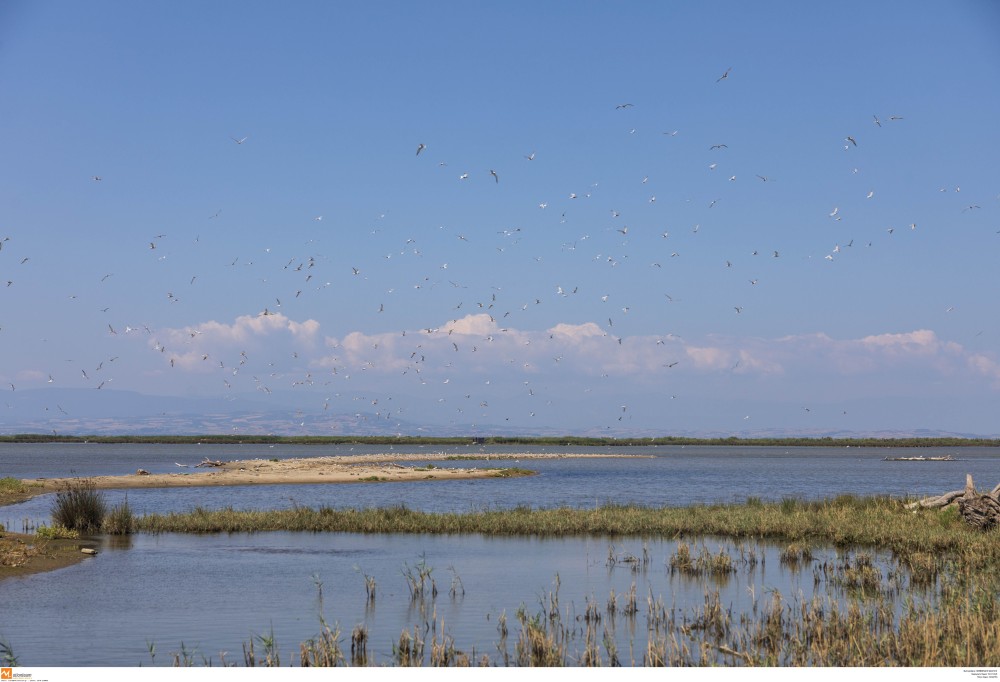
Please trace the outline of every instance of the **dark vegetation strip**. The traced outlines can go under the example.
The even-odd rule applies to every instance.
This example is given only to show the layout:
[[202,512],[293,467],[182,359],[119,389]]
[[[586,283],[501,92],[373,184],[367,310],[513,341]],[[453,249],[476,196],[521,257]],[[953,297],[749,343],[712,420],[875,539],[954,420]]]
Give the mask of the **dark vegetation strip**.
[[833,438],[829,437],[813,438],[803,437],[781,438],[694,438],[669,436],[642,438],[595,438],[564,436],[560,437],[478,437],[333,436],[203,435],[121,435],[117,436],[30,434],[0,435],[0,443],[86,443],[123,444],[258,444],[281,445],[378,445],[458,446],[615,447],[711,445],[715,446],[830,447],[1000,447],[1000,439],[943,437],[937,438]]

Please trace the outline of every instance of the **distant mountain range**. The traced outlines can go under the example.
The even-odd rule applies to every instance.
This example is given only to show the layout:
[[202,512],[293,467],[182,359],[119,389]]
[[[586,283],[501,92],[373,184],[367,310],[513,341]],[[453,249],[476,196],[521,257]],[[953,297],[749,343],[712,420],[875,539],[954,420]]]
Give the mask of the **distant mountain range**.
[[617,429],[603,426],[572,430],[556,427],[520,427],[508,424],[445,424],[417,423],[368,412],[346,413],[303,408],[285,404],[278,406],[248,397],[230,399],[188,398],[148,395],[129,391],[81,389],[19,389],[14,398],[8,397],[0,413],[0,434],[120,435],[240,435],[311,436],[531,436],[629,437],[756,438],[806,437],[811,438],[994,438],[998,436],[925,429],[906,430],[890,429],[855,431],[831,429],[748,428],[737,431],[715,429],[663,430],[621,427]]

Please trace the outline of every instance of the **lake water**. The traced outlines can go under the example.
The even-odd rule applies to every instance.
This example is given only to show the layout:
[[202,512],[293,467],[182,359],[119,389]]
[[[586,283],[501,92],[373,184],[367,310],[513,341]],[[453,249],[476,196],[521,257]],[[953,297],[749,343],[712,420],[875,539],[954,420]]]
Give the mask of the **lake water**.
[[[591,601],[605,607],[612,590],[620,596],[635,583],[639,602],[657,598],[682,613],[703,604],[707,590],[719,589],[724,604],[739,612],[770,589],[808,599],[815,589],[812,573],[782,567],[775,546],[738,547],[730,542],[705,539],[706,549],[757,553],[762,563],[721,582],[672,576],[667,566],[677,542],[661,538],[503,538],[456,536],[266,533],[250,535],[138,535],[127,539],[103,538],[100,554],[66,570],[0,581],[4,617],[0,623],[0,640],[8,641],[23,666],[122,666],[170,664],[172,653],[196,651],[196,662],[242,661],[242,644],[255,636],[275,632],[284,663],[297,662],[298,644],[320,633],[320,592],[325,620],[341,625],[346,649],[354,626],[365,623],[369,632],[369,652],[377,663],[389,663],[401,631],[425,622],[453,637],[459,649],[499,657],[497,620],[506,613],[513,651],[519,606],[534,615],[558,580],[564,617],[580,616]],[[137,513],[183,511],[196,507],[277,508],[294,506],[372,507],[401,505],[425,511],[460,511],[517,506],[587,508],[607,502],[665,505],[741,501],[748,497],[820,499],[840,494],[918,496],[961,488],[968,472],[982,488],[1000,482],[1000,451],[988,448],[920,449],[717,447],[609,448],[611,454],[637,454],[637,458],[532,460],[518,464],[540,473],[531,478],[377,484],[270,486],[127,491],[129,503]],[[194,464],[203,460],[314,456],[388,451],[386,447],[246,446],[26,445],[0,444],[0,476],[48,477],[130,473],[140,467],[153,472],[179,470],[175,463]],[[13,530],[48,521],[53,496],[44,496],[0,510],[0,521]],[[411,601],[405,574],[424,561],[440,592],[435,600]],[[647,639],[642,615],[631,630],[620,623],[615,635],[623,663],[629,664],[629,645],[641,652]],[[634,572],[621,563],[609,568],[608,555],[650,556],[646,569]],[[954,462],[887,462],[884,456],[955,456]],[[508,454],[525,448],[447,448],[450,454]],[[364,575],[375,579],[378,595],[373,608],[367,605]],[[547,452],[598,452],[602,449],[546,448]],[[396,448],[397,452],[443,452],[440,448]],[[837,556],[833,549],[817,551],[817,562]],[[125,491],[106,491],[111,504],[125,497]],[[490,466],[497,463],[469,461],[461,465]]]

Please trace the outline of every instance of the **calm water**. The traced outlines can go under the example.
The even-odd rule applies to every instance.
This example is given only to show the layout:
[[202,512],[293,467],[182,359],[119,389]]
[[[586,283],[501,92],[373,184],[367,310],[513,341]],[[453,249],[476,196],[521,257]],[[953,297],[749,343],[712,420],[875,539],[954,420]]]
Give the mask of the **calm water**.
[[[643,555],[642,538],[501,539],[478,536],[436,536],[270,533],[253,535],[136,536],[117,546],[105,537],[100,554],[73,568],[0,582],[0,597],[5,605],[0,637],[10,643],[23,665],[162,665],[183,645],[218,664],[223,651],[227,660],[242,662],[242,643],[273,628],[286,664],[295,660],[299,643],[319,634],[319,583],[327,622],[339,622],[348,648],[351,628],[363,622],[369,627],[369,652],[386,664],[402,629],[424,622],[440,622],[462,650],[497,655],[497,617],[506,612],[512,649],[518,628],[514,615],[521,605],[534,614],[558,575],[564,616],[583,613],[589,600],[605,606],[611,590],[624,594],[635,580],[641,606],[649,595],[683,611],[702,605],[706,588],[719,586],[723,603],[737,611],[750,607],[750,595],[777,588],[783,595],[812,595],[813,577],[781,568],[775,547],[756,547],[764,565],[718,585],[671,576],[666,565],[676,543],[656,538],[644,541],[652,561],[642,573],[606,565],[609,553]],[[656,505],[792,497],[815,499],[841,494],[925,495],[963,487],[966,472],[982,487],[1000,482],[1000,453],[992,448],[919,450],[919,455],[955,455],[956,462],[884,462],[885,456],[912,456],[915,451],[853,448],[676,448],[611,449],[652,457],[521,462],[540,474],[527,479],[379,484],[272,486],[128,491],[129,504],[140,514],[204,507],[269,508],[303,506],[361,507],[399,505],[430,511],[457,511],[517,505],[591,507],[608,501]],[[0,445],[0,476],[43,477],[129,473],[140,467],[152,471],[179,471],[174,462],[193,464],[203,459],[270,458],[382,452],[385,448],[87,445]],[[404,571],[423,561],[431,568],[440,594],[422,610],[411,602]],[[0,522],[15,531],[25,522],[47,522],[52,499],[46,496],[0,510]],[[626,652],[633,636],[638,651],[645,646],[645,622],[640,615],[634,634],[619,626],[619,648]],[[366,608],[364,574],[377,579],[376,607]],[[124,498],[124,491],[107,491],[109,503]],[[438,448],[409,448],[400,452],[441,452]],[[484,451],[475,447],[448,450],[465,454]],[[525,451],[519,448],[490,448],[491,453]],[[448,595],[452,584],[463,586],[464,594]],[[156,646],[155,660],[149,655],[148,642]],[[738,557],[739,548],[722,542]],[[714,552],[720,543],[705,541]]]

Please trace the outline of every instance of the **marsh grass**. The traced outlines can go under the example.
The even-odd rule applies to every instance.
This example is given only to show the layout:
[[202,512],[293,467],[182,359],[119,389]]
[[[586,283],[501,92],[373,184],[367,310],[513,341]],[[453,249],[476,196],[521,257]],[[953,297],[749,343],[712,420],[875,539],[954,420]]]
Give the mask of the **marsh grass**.
[[906,510],[904,499],[841,497],[815,503],[789,499],[778,503],[750,502],[743,504],[656,508],[639,506],[607,505],[593,509],[536,509],[525,507],[451,513],[424,513],[400,507],[358,509],[306,508],[266,511],[239,511],[229,508],[211,511],[197,507],[193,512],[147,515],[136,519],[136,532],[192,532],[197,533],[286,531],[382,533],[479,533],[497,536],[535,536],[540,537],[596,535],[658,537],[726,537],[738,540],[767,540],[808,545],[822,544],[846,547],[876,547],[902,554],[917,552],[940,554],[974,548],[984,566],[997,561],[1000,551],[988,538],[997,536],[965,528],[950,512]]
[[[579,616],[560,602],[559,575],[533,611],[521,605],[510,628],[506,612],[498,615],[493,657],[464,652],[428,608],[410,609],[421,621],[401,631],[389,660],[374,661],[371,634],[360,626],[352,632],[349,658],[340,649],[338,628],[326,628],[300,647],[300,665],[435,665],[572,666],[576,665],[869,667],[874,666],[959,667],[1000,665],[1000,531],[979,532],[965,526],[953,513],[933,510],[906,511],[903,500],[842,496],[817,503],[788,498],[775,504],[751,499],[744,504],[654,508],[610,505],[591,510],[518,508],[451,514],[425,514],[403,508],[345,510],[300,508],[269,512],[199,509],[184,515],[149,515],[136,520],[136,530],[147,532],[252,532],[274,530],[361,532],[470,533],[516,536],[604,535],[608,537],[679,538],[675,552],[667,558],[667,569],[700,581],[705,597],[697,606],[679,610],[651,592],[641,604],[634,583],[627,593],[611,593],[606,602],[590,599]],[[783,569],[795,570],[812,565],[816,591],[813,597],[784,596],[775,590],[751,593],[752,607],[734,614],[711,581],[754,571],[764,562],[756,547],[777,542],[784,546],[778,557]],[[411,601],[432,604],[436,594],[431,568],[422,560],[401,570]],[[281,660],[259,636],[244,644],[246,665],[264,665]],[[610,547],[607,568],[649,564],[648,551],[637,557]],[[734,539],[736,547],[710,551],[689,539],[697,537]],[[835,559],[817,560],[816,547],[835,548]],[[631,623],[644,615],[646,624],[637,637]],[[904,582],[914,591],[900,599],[896,593]],[[456,599],[460,583],[453,579],[449,594]],[[370,601],[374,598],[374,582],[365,578]],[[179,661],[194,661],[190,652]]]
[[102,519],[101,528],[103,532],[112,535],[129,535],[134,531],[135,523],[135,518],[130,506],[126,495],[125,499],[119,504],[112,507]]
[[432,576],[433,568],[427,565],[426,560],[422,557],[418,563],[412,567],[405,563],[401,571],[409,590],[411,602],[421,601],[427,598],[436,598],[438,592],[436,583]]
[[[850,590],[837,597],[819,592],[807,599],[802,594],[788,598],[775,589],[753,598],[753,608],[736,613],[722,599],[719,589],[706,587],[700,604],[683,609],[667,606],[650,592],[644,606],[647,628],[621,630],[644,611],[635,596],[635,583],[626,594],[610,593],[605,609],[593,597],[579,616],[560,602],[558,574],[551,590],[539,596],[537,611],[521,606],[516,613],[518,628],[513,654],[509,649],[506,613],[498,615],[494,657],[464,651],[442,621],[423,619],[400,632],[389,660],[377,661],[368,653],[371,635],[363,625],[353,629],[349,659],[341,649],[339,628],[330,628],[321,617],[321,635],[300,645],[299,665],[306,666],[513,666],[638,666],[867,667],[994,667],[1000,662],[1000,606],[996,599],[997,573],[957,569],[950,564],[942,574],[940,589],[929,599],[899,604],[878,589],[863,599]],[[866,552],[845,553],[828,563],[832,578],[825,583],[835,589],[852,574],[873,575],[866,570],[877,566],[874,558]],[[246,666],[271,666],[281,664],[273,631],[267,636],[255,636],[243,646]],[[174,654],[174,665],[197,665],[198,655],[181,645],[181,654]]]
[[782,549],[779,555],[779,562],[783,565],[793,569],[798,569],[804,564],[810,564],[813,560],[813,555],[810,546],[799,542],[793,542]]
[[689,576],[701,576],[705,575],[720,578],[727,577],[736,571],[733,559],[725,549],[721,549],[716,553],[712,553],[704,545],[696,556],[687,542],[681,540],[678,544],[674,554],[670,558],[668,562],[671,573],[678,573]]
[[0,506],[13,504],[27,500],[34,496],[44,491],[43,487],[40,483],[26,484],[22,480],[8,476],[6,477],[0,477]]
[[51,512],[54,525],[58,525],[73,530],[88,532],[99,531],[107,511],[107,507],[103,494],[98,491],[92,482],[85,479],[78,482],[68,484],[57,493]]

